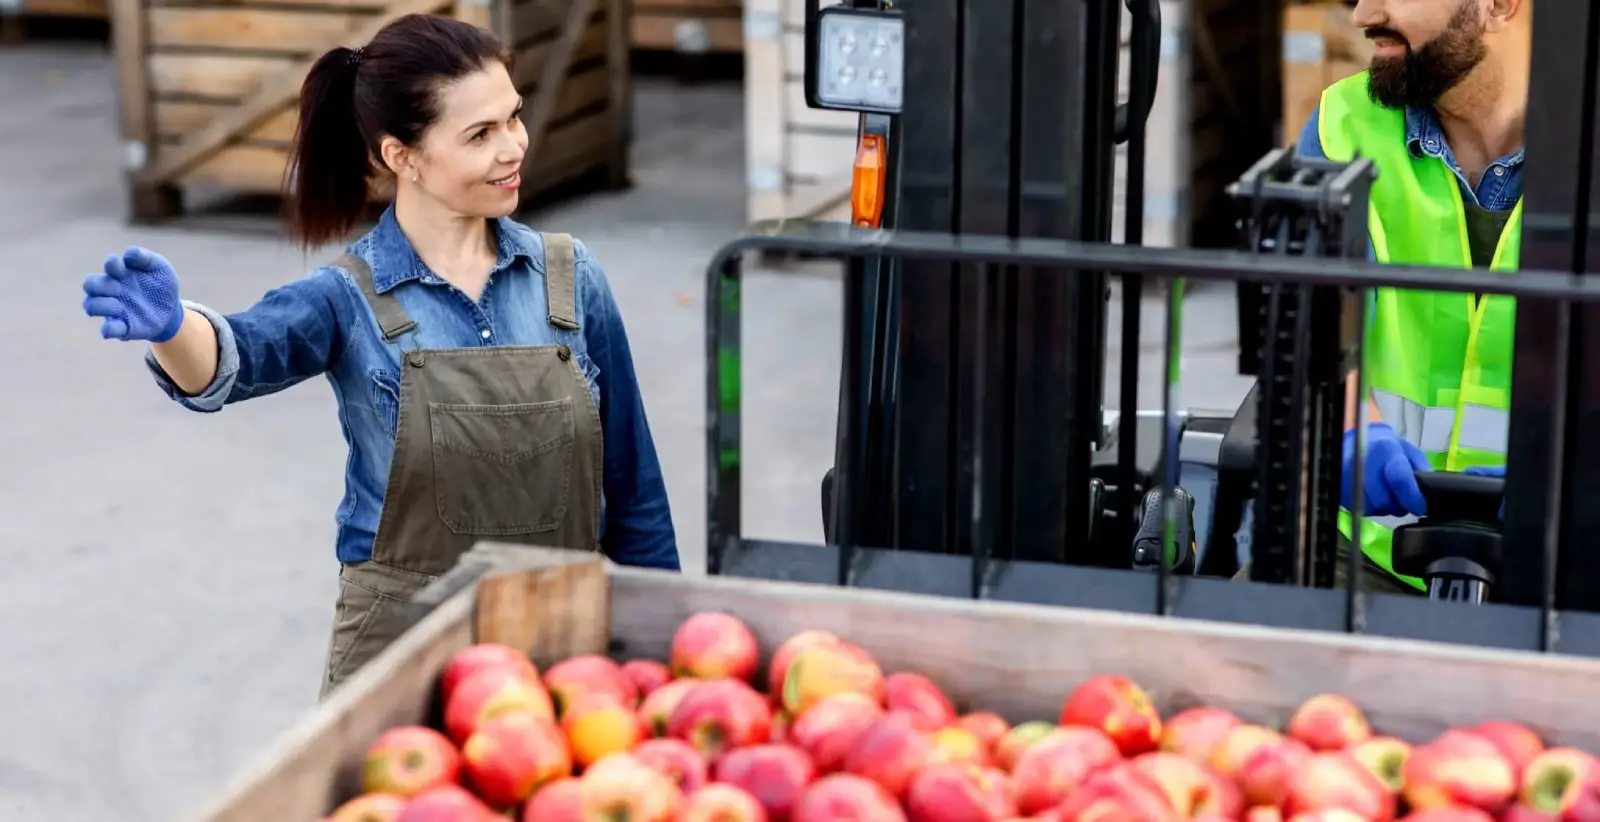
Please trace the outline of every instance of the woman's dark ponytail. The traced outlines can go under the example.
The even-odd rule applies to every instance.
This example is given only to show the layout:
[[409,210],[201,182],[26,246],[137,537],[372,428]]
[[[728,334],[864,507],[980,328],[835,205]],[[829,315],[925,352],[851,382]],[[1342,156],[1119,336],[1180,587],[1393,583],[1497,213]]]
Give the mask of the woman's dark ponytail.
[[368,200],[368,185],[371,169],[367,144],[358,123],[355,104],[361,51],[338,46],[320,57],[308,72],[301,91],[297,129],[284,185],[292,233],[308,247],[323,245],[343,238],[363,218]]

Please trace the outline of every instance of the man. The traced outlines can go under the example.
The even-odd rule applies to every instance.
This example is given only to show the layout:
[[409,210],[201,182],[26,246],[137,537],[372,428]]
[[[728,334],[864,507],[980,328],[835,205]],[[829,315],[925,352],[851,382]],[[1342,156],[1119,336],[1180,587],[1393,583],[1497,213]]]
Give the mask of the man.
[[[1381,262],[1515,270],[1519,254],[1524,130],[1531,44],[1531,0],[1358,0],[1351,19],[1376,46],[1369,70],[1329,86],[1300,136],[1297,150],[1301,155],[1349,162],[1357,153],[1373,160],[1380,172],[1371,193],[1369,227],[1372,255]],[[1370,387],[1365,470],[1362,590],[1420,594],[1424,582],[1392,572],[1391,529],[1427,512],[1414,472],[1438,469],[1504,476],[1515,300],[1506,296],[1378,289],[1370,297],[1364,370]],[[1345,584],[1357,415],[1353,400],[1347,409],[1338,583]]]

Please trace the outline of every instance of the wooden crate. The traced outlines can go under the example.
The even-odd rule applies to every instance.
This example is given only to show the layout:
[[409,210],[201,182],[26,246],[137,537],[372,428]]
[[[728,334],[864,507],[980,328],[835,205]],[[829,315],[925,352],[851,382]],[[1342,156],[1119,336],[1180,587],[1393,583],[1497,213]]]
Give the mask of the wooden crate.
[[745,98],[747,173],[747,218],[751,221],[782,218],[848,220],[851,173],[855,157],[859,115],[849,112],[814,110],[804,100],[804,0],[745,0]]
[[737,54],[743,51],[743,0],[634,0],[631,23],[631,44],[637,50],[676,52],[687,54]]
[[517,51],[515,82],[526,97],[525,117],[530,147],[523,171],[525,197],[589,173],[611,185],[626,184],[629,99],[625,0],[322,0],[322,4],[241,6],[222,0],[111,0],[132,216],[137,221],[159,220],[181,210],[181,190],[195,183],[215,184],[238,192],[277,193],[283,180],[300,87],[310,65],[331,46],[360,46],[388,21],[413,12],[444,13],[494,30]]
[[[109,22],[108,0],[0,0],[0,44],[20,42],[27,39],[30,21],[48,20],[52,22],[73,21],[83,23],[103,24]],[[98,38],[104,35],[99,30],[93,35]]]
[[1336,2],[1288,3],[1283,10],[1282,86],[1283,102],[1283,141],[1287,146],[1295,144],[1303,127],[1318,104],[1323,90],[1335,82],[1364,70],[1371,59],[1373,46],[1360,29],[1351,24],[1349,6]]
[[[568,656],[595,653],[664,659],[672,634],[686,616],[705,609],[731,612],[746,621],[769,652],[778,642],[806,628],[837,632],[872,652],[886,669],[921,671],[943,685],[959,706],[982,705],[1014,721],[1056,718],[1064,695],[1090,675],[1119,672],[1144,685],[1165,712],[1203,702],[1228,707],[1252,722],[1280,722],[1305,698],[1332,690],[1355,699],[1380,731],[1420,742],[1449,727],[1503,717],[1526,721],[1552,743],[1600,751],[1600,706],[1589,696],[1600,676],[1600,661],[1416,642],[1061,608],[967,601],[841,588],[615,568],[592,554],[487,545],[468,567],[496,569],[474,589],[449,598],[276,743],[199,815],[194,822],[311,822],[354,793],[363,750],[386,728],[428,720],[434,710],[436,677],[450,656],[474,641],[497,641],[525,649],[541,667]],[[464,581],[448,577],[425,596],[440,596]]]

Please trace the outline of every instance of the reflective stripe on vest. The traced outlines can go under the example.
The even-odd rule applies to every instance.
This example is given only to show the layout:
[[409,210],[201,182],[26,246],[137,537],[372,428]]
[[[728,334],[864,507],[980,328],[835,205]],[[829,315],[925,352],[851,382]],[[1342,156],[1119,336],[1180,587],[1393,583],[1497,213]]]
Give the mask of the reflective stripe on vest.
[[[1504,465],[1508,434],[1512,337],[1514,330],[1514,299],[1494,294],[1477,299],[1467,294],[1378,288],[1366,341],[1363,369],[1381,417],[1399,434],[1422,450],[1436,469],[1457,471],[1476,465]],[[1472,266],[1465,211],[1456,174],[1438,157],[1414,157],[1406,146],[1405,112],[1376,105],[1367,94],[1367,74],[1363,72],[1334,84],[1323,92],[1319,113],[1319,137],[1328,158],[1349,163],[1357,153],[1372,160],[1380,172],[1371,189],[1368,220],[1369,234],[1377,261],[1468,268]],[[1392,529],[1412,518],[1366,518],[1362,528],[1362,550],[1376,565],[1392,571]],[[1514,272],[1520,256],[1521,202],[1508,218],[1490,268]],[[1340,511],[1340,530],[1348,538],[1351,532],[1349,512]],[[1420,579],[1396,575],[1418,589],[1425,587]]]

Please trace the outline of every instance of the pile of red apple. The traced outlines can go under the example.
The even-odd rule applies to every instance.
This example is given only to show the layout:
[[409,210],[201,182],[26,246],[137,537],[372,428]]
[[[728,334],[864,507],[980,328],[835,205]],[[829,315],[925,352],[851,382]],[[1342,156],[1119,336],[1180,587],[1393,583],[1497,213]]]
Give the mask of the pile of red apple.
[[1600,822],[1600,767],[1588,753],[1546,746],[1523,725],[1501,720],[1447,732],[1419,746],[1375,733],[1358,707],[1339,695],[1318,695],[1302,704],[1281,731],[1243,721],[1222,708],[1197,706],[1163,720],[1139,686],[1119,676],[1095,676],[1067,695],[1055,722],[1029,721],[1013,726],[994,712],[959,713],[938,685],[918,673],[885,673],[864,649],[827,632],[805,631],[778,646],[766,672],[759,671],[760,649],[751,631],[734,616],[707,612],[690,617],[674,635],[668,665],[644,659],[618,663],[601,656],[571,657],[540,673],[524,655],[503,645],[481,644],[464,649],[442,673],[443,732],[420,725],[393,729],[374,742],[364,762],[364,793],[335,810],[325,822],[780,822],[994,822],[1011,819],[1072,822],[1390,822],[1403,813],[1406,822]]

